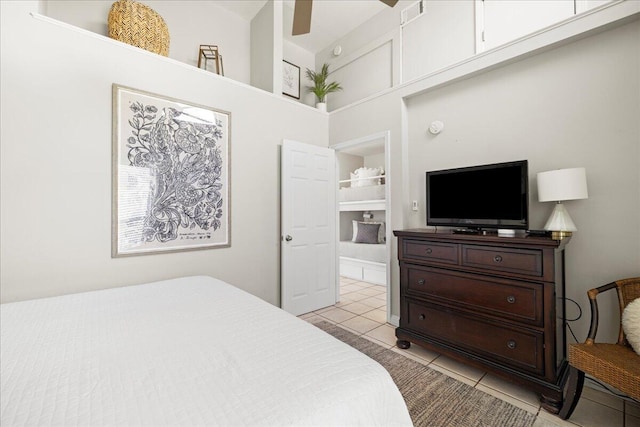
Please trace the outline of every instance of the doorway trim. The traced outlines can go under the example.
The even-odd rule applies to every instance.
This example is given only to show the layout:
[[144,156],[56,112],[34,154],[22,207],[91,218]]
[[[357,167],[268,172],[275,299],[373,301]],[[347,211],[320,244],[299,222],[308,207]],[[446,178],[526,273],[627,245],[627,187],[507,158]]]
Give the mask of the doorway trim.
[[[391,208],[390,178],[392,175],[390,172],[391,165],[390,156],[390,140],[391,130],[384,131],[337,143],[329,146],[337,153],[358,146],[364,146],[378,143],[381,139],[384,140],[385,196],[385,230],[386,246],[385,250],[386,254],[386,317],[387,323],[392,323],[391,314],[391,253],[392,231],[390,226],[391,222]],[[336,249],[336,302],[340,300],[340,284],[339,251]],[[339,225],[340,217],[339,203],[337,201],[336,218],[336,242],[340,241],[340,229]],[[339,162],[336,160],[336,182],[335,186],[336,200],[338,200],[339,180]]]

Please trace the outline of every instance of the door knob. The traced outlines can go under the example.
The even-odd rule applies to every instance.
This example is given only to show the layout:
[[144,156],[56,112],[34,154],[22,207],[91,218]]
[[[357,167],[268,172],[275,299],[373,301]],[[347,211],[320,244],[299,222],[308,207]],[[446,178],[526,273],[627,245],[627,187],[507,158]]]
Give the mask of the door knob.
[[290,241],[292,240],[292,236],[288,235],[285,236],[285,241],[289,242]]

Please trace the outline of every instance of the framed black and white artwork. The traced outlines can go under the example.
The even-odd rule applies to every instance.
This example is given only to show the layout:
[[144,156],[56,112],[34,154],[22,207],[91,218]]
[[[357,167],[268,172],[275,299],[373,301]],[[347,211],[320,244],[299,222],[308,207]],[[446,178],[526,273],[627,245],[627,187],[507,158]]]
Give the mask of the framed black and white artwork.
[[291,97],[296,99],[300,99],[300,68],[297,66],[284,60],[283,61],[283,94]]
[[230,141],[231,113],[217,109],[113,84],[113,172],[112,257],[176,251],[230,247]]

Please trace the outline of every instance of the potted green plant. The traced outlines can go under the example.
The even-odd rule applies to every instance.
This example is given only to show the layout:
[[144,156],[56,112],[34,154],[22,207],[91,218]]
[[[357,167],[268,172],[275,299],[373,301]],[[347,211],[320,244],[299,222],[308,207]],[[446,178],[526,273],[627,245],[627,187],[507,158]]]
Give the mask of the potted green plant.
[[318,101],[316,107],[322,111],[326,111],[326,98],[327,94],[341,90],[343,89],[338,82],[326,82],[330,73],[329,70],[329,65],[326,63],[322,65],[320,72],[313,71],[307,68],[306,73],[307,78],[314,84],[311,86],[307,86],[308,90],[316,95]]

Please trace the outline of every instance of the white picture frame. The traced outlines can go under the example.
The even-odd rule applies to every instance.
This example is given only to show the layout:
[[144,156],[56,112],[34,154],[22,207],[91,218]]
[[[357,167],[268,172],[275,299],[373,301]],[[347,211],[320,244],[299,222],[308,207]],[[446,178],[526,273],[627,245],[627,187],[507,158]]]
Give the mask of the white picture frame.
[[230,247],[231,242],[230,205],[230,142],[231,116],[229,112],[123,86],[112,84],[113,102],[112,257],[192,250]]

